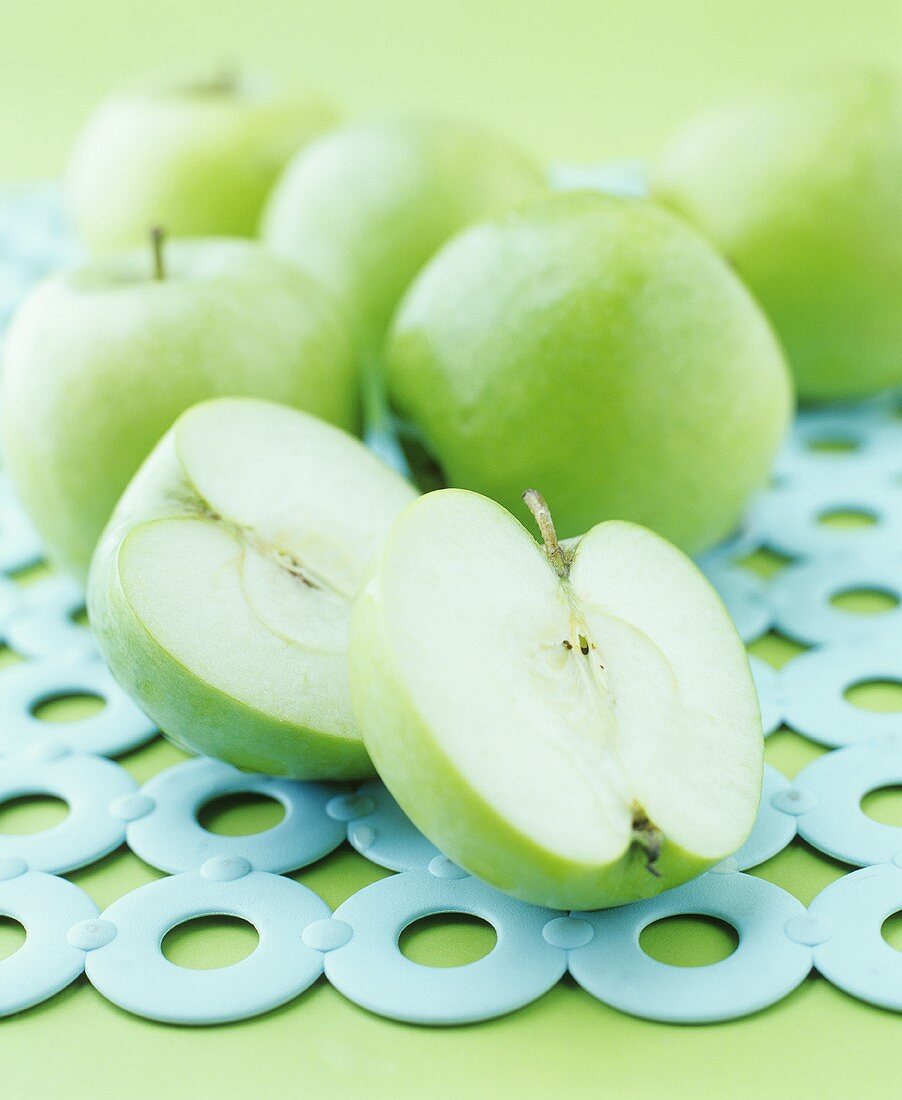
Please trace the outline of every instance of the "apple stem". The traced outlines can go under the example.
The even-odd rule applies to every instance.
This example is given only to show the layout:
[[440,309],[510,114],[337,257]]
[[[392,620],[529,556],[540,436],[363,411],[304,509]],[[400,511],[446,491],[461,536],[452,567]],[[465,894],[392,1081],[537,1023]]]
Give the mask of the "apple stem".
[[566,579],[569,575],[570,557],[560,545],[549,507],[541,494],[536,489],[527,489],[522,495],[522,499],[533,515],[542,537],[547,558],[562,579]]
[[165,270],[163,250],[163,245],[166,234],[163,227],[156,225],[151,228],[150,234],[153,258],[153,278],[157,281],[161,281],[165,279]]

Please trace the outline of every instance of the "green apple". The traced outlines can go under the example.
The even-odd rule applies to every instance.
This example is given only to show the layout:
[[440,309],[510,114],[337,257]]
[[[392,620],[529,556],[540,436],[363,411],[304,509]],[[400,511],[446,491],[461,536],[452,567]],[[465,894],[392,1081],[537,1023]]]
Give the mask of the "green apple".
[[465,225],[538,196],[547,189],[543,172],[525,155],[494,134],[437,118],[393,117],[352,123],[319,138],[297,156],[280,179],[263,216],[262,236],[271,249],[295,261],[331,291],[347,312],[364,355],[375,354],[400,296],[418,270],[446,239]]
[[867,394],[902,381],[902,80],[889,73],[871,72],[810,80],[704,115],[675,137],[665,152],[656,173],[656,195],[699,226],[730,260],[769,314],[784,345],[802,398],[827,399]]
[[400,306],[386,345],[386,376],[390,397],[400,415],[410,421],[452,485],[485,493],[522,517],[521,486],[540,483],[554,502],[562,535],[578,535],[602,519],[629,519],[650,527],[694,554],[730,533],[750,493],[763,483],[792,411],[791,386],[781,350],[762,311],[711,245],[679,219],[651,203],[584,192],[553,196],[528,208],[466,231],[448,243],[417,277]]
[[93,630],[114,675],[169,738],[192,750],[217,757],[242,768],[305,779],[348,778],[372,774],[372,767],[352,719],[347,684],[347,639],[352,601],[368,561],[397,514],[416,495],[412,487],[349,435],[295,409],[251,398],[221,398],[199,404],[182,415],[160,442],[124,493],[96,551],[89,580],[88,609]]
[[98,252],[138,245],[152,224],[161,223],[177,236],[255,236],[263,202],[282,168],[305,142],[337,121],[333,109],[313,96],[293,94],[261,76],[224,72],[173,80],[160,86],[126,92],[102,105],[89,121],[74,150],[69,171],[69,198],[77,229],[90,249]]
[[237,239],[202,239],[172,243],[166,248],[165,269],[155,272],[150,249],[101,258],[44,282],[23,305],[7,334],[0,394],[0,421],[5,459],[19,493],[54,562],[83,578],[94,546],[120,494],[145,456],[183,410],[205,398],[221,395],[260,396],[298,406],[344,427],[356,428],[359,416],[356,371],[347,329],[325,294],[294,266],[267,253],[258,243]]
[[762,787],[763,741],[757,699],[743,646],[717,594],[689,559],[648,529],[622,521],[604,522],[573,543],[559,545],[546,505],[536,492],[527,493],[543,534],[544,552],[510,513],[477,493],[451,489],[427,494],[405,508],[384,540],[358,595],[351,623],[350,681],[353,712],[374,765],[399,804],[429,839],[461,866],[498,888],[535,904],[580,909],[606,907],[653,895],[700,873],[741,846],[753,826]]

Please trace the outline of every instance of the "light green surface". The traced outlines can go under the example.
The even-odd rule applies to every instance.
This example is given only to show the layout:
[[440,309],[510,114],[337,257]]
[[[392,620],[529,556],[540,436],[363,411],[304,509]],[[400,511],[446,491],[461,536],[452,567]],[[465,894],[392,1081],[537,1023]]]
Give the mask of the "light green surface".
[[421,0],[162,0],[140,4],[130,0],[10,0],[4,5],[0,53],[0,178],[17,179],[56,175],[84,115],[115,86],[149,69],[201,62],[248,61],[329,93],[350,112],[377,111],[398,106],[464,115],[504,130],[541,156],[584,158],[652,153],[675,126],[697,109],[796,72],[864,61],[899,66],[902,9],[897,0],[760,0],[633,0],[629,3],[600,0],[457,0],[452,4]]
[[[685,115],[720,98],[806,67],[863,60],[899,64],[902,11],[898,1],[738,0],[717,6],[709,0],[638,0],[628,3],[458,0],[453,6],[415,0],[252,3],[248,0],[162,0],[142,5],[114,0],[35,0],[6,7],[0,39],[0,179],[58,175],[71,137],[95,100],[137,70],[189,59],[248,58],[331,92],[352,111],[412,105],[461,113],[500,127],[542,156],[582,158],[648,154]],[[0,1094],[5,1097],[223,1098],[280,1097],[515,1100],[577,1096],[640,1099],[647,1097],[812,1098],[893,1096],[902,1070],[899,1017],[862,1005],[813,976],[781,1004],[746,1020],[695,1029],[633,1020],[599,1004],[567,980],[534,1005],[495,1023],[435,1031],[390,1023],[358,1010],[322,981],[282,1010],[243,1024],[192,1031],[138,1021],[108,1004],[81,979],[60,997],[0,1025]],[[806,901],[847,869],[797,842],[758,871]],[[334,905],[384,872],[344,849],[297,876]],[[158,875],[133,855],[121,852],[72,877],[102,905]],[[768,760],[790,776],[822,750],[784,731],[769,739]],[[167,947],[182,961],[233,958],[248,946],[248,934],[231,930],[198,955],[187,939]],[[177,751],[160,741],[122,761],[140,781],[180,758]],[[695,937],[694,958],[716,956],[718,944]],[[474,930],[453,934],[453,950],[472,950]],[[17,942],[15,930],[0,924],[0,956]],[[406,945],[413,958],[426,951],[434,929]],[[754,649],[779,656],[792,648],[773,640]],[[647,944],[657,953],[664,927]],[[902,945],[898,919],[889,937]],[[883,813],[893,813],[890,797],[883,795]]]

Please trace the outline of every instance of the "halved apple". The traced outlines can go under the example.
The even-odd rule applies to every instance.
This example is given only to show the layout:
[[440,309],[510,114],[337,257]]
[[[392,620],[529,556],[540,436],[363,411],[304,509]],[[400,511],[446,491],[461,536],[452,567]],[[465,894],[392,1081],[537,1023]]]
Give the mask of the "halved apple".
[[414,489],[349,435],[309,415],[273,403],[247,398],[223,398],[199,404],[181,416],[152,452],[118,505],[93,558],[88,595],[89,618],[113,673],[171,739],[191,749],[223,759],[243,768],[302,778],[343,778],[373,774],[352,717],[347,686],[347,641],[351,604],[367,563],[399,511],[416,495]]
[[377,554],[355,604],[350,643],[351,697],[358,726],[378,771],[401,806],[428,838],[464,868],[503,890],[536,904],[578,909],[610,906],[649,896],[692,877],[739,848],[752,828],[762,787],[763,741],[757,699],[743,646],[717,594],[689,559],[650,530],[618,520],[601,523],[580,539],[559,546],[547,508],[537,493],[525,494],[542,528],[545,552],[503,507],[474,493],[451,489],[429,494],[406,506]]

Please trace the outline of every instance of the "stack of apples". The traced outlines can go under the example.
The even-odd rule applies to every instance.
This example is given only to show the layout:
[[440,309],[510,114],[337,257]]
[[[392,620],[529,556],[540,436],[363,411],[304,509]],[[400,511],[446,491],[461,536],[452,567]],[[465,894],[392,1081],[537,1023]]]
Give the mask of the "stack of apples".
[[[5,340],[0,414],[5,462],[54,563],[87,581],[90,622],[113,673],[173,742],[248,769],[297,778],[350,780],[378,773],[417,827],[462,867],[524,900],[564,908],[591,909],[649,896],[696,875],[743,844],[756,814],[762,775],[762,725],[743,647],[721,602],[689,558],[730,534],[770,465],[791,418],[795,384],[803,400],[848,397],[902,382],[902,94],[897,80],[876,72],[809,81],[703,118],[676,137],[653,170],[648,199],[548,190],[545,174],[527,155],[490,132],[439,118],[388,117],[339,125],[331,107],[234,72],[123,94],[91,119],[75,151],[68,181],[74,222],[92,259],[41,284],[23,306]],[[405,457],[404,476],[357,437],[366,429],[385,452]]]

